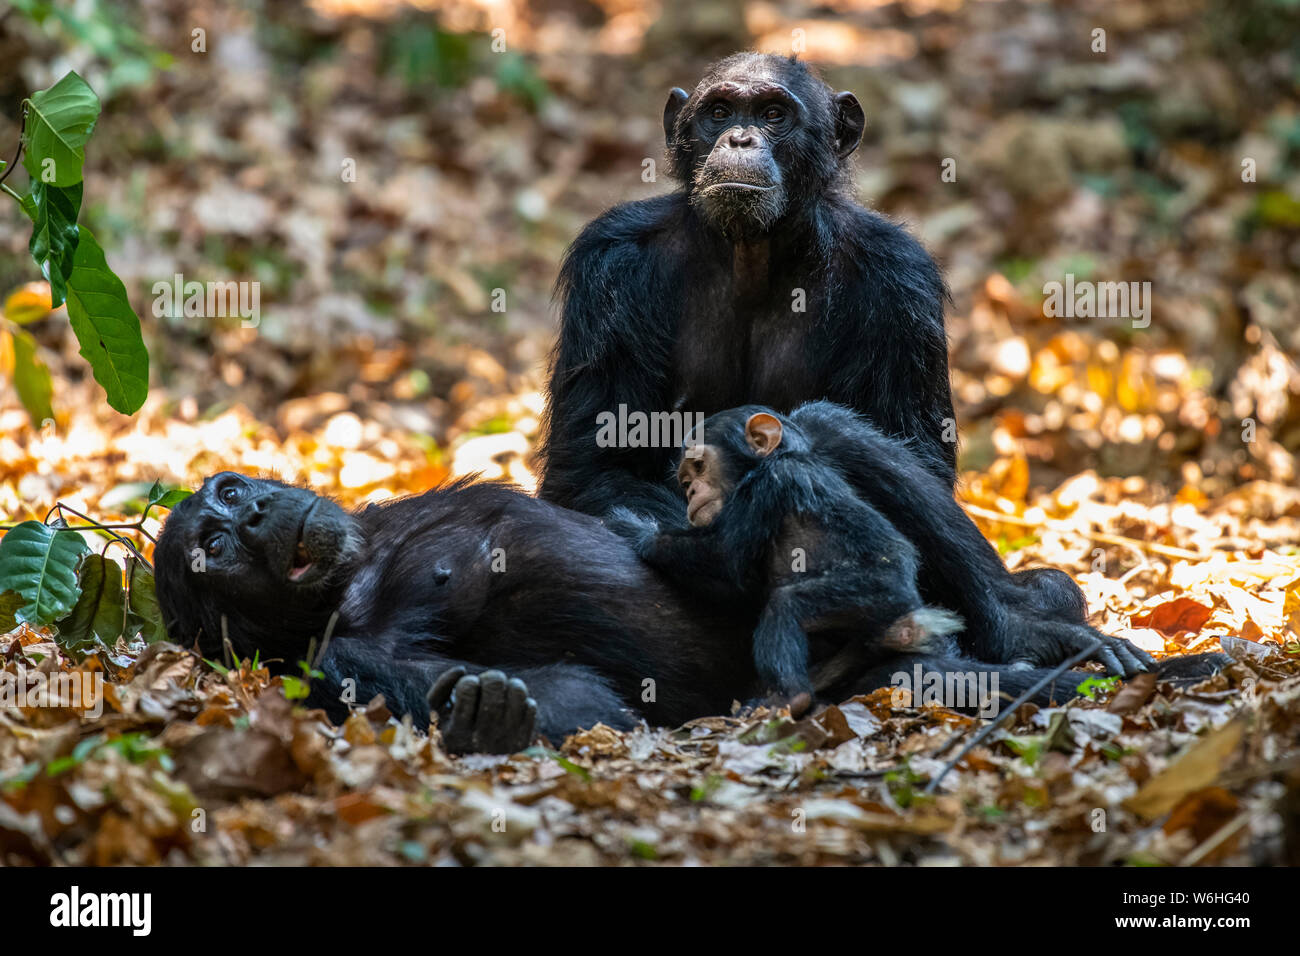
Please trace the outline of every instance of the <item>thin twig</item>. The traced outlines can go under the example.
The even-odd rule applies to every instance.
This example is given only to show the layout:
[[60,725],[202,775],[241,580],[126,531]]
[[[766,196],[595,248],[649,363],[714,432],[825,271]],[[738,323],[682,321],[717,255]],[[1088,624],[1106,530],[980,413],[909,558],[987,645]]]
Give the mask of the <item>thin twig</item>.
[[21,112],[18,145],[13,158],[0,175],[0,183],[1,185],[17,165],[23,149],[23,137],[25,130],[25,122],[27,111],[26,105],[24,104]]
[[[44,523],[48,524],[51,515],[58,511],[61,519],[65,510],[75,516],[89,522],[89,527],[76,527],[68,525],[64,530],[76,531],[95,530],[105,530],[111,540],[122,543],[152,574],[153,570],[153,564],[148,561],[129,538],[112,531],[85,515],[67,506],[61,502],[57,502],[47,515]],[[147,537],[156,543],[155,539],[142,529],[136,529]]]
[[[934,792],[940,782],[971,750],[985,739],[1021,706],[1050,683],[1054,682],[1072,666],[1089,658],[1104,646],[1104,639],[1098,638],[1091,643],[1089,647],[1065,661],[1014,700],[1003,710],[1001,714],[977,733],[944,767],[929,783],[925,790],[926,794]],[[938,753],[946,752],[947,746]]]
[[325,630],[323,639],[319,651],[315,654],[314,659],[310,658],[311,662],[311,669],[315,670],[318,669],[324,657],[332,636],[333,631],[339,618],[339,613],[337,610],[332,613]]

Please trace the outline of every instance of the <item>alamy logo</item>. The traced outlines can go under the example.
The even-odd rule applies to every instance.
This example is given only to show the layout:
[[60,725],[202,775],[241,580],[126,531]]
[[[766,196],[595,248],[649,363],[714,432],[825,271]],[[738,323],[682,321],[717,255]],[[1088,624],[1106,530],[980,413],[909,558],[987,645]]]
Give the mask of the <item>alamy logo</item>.
[[56,893],[51,898],[50,925],[56,927],[131,927],[135,936],[148,936],[151,931],[151,893],[81,893],[78,885],[73,885],[68,893]]
[[104,686],[103,673],[84,671],[47,673],[19,667],[16,673],[0,672],[0,708],[27,708],[68,707],[80,711],[84,717],[98,718],[103,712]]
[[171,282],[163,281],[156,282],[151,289],[154,296],[152,309],[154,317],[179,316],[190,318],[211,318],[240,317],[243,328],[256,328],[260,323],[260,283],[255,281],[202,282],[185,280],[182,274],[176,273]]
[[1073,273],[1067,273],[1064,282],[1050,281],[1043,285],[1044,302],[1043,311],[1047,317],[1078,318],[1132,318],[1134,328],[1144,329],[1150,326],[1151,282],[1094,282],[1086,280],[1076,281]]
[[703,413],[628,411],[627,405],[619,404],[617,412],[603,411],[596,415],[596,445],[602,448],[638,448],[643,447],[680,448],[695,429],[694,441],[701,441],[704,417]]
[[997,672],[957,672],[923,671],[922,665],[916,664],[912,673],[898,672],[891,675],[890,682],[894,689],[891,693],[891,706],[895,708],[937,706],[957,709],[976,708],[980,717],[989,718],[996,716],[999,710],[999,682]]

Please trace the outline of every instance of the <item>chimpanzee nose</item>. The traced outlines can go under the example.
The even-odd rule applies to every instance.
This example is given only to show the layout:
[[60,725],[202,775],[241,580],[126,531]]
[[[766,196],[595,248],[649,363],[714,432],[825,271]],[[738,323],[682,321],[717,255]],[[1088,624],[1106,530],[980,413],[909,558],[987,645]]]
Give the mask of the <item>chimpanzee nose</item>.
[[265,495],[252,500],[245,508],[244,521],[244,527],[249,530],[257,528],[264,516],[270,509],[271,499]]
[[756,143],[756,138],[749,128],[738,128],[731,131],[728,137],[728,145],[732,148],[752,148]]

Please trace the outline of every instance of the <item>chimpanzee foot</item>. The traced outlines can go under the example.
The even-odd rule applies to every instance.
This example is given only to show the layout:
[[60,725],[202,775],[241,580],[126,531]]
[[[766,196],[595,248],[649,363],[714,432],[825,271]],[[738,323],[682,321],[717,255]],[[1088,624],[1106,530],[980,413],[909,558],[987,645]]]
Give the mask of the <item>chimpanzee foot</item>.
[[519,678],[509,679],[499,670],[488,670],[476,675],[467,674],[465,666],[456,666],[441,674],[427,695],[430,711],[436,713],[444,747],[450,753],[479,753],[510,754],[526,748],[534,740],[538,703],[529,696],[526,685]]
[[1071,657],[1084,651],[1098,639],[1102,641],[1101,647],[1091,655],[1093,659],[1103,664],[1111,675],[1128,678],[1153,669],[1154,661],[1148,654],[1126,639],[1105,635],[1090,627],[1051,621],[1040,621],[1036,627],[1029,629],[1039,638],[1031,648],[1023,649],[1013,664],[1026,662],[1035,667],[1054,667]]

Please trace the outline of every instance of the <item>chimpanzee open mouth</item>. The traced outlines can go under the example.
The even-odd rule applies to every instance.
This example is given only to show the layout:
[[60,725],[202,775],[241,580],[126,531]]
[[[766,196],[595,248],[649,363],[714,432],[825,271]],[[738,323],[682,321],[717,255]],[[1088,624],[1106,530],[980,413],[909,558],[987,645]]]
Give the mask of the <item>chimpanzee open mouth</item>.
[[296,544],[290,556],[289,566],[286,575],[288,580],[296,583],[301,581],[315,566],[315,562],[306,542],[307,532],[307,523],[311,514],[315,508],[317,501],[313,501],[305,510],[298,530]]

